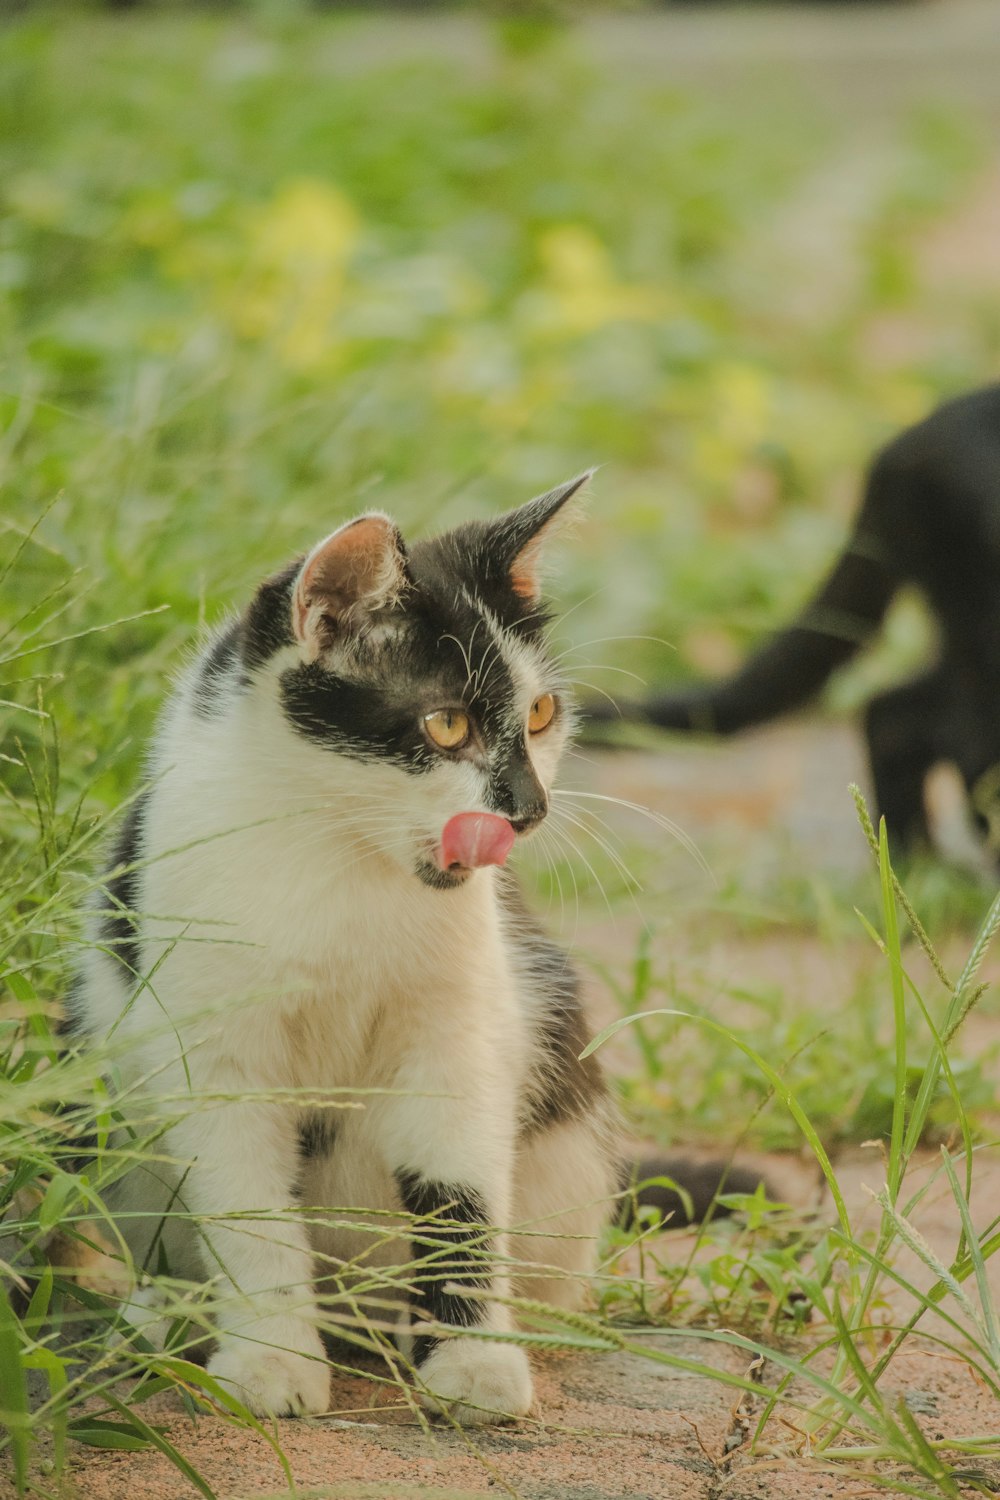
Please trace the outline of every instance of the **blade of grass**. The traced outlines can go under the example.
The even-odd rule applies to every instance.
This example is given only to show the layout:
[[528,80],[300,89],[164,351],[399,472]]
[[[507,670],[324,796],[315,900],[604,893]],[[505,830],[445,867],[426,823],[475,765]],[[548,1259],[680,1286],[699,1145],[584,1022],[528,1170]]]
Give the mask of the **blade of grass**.
[[981,1308],[983,1325],[995,1366],[1000,1371],[1000,1334],[989,1281],[978,1237],[972,1222],[969,1204],[958,1180],[951,1157],[946,1148],[942,1147],[942,1157],[945,1169],[962,1221],[965,1242],[974,1270]]
[[602,1029],[580,1054],[581,1060],[589,1056],[622,1029],[639,1021],[661,1017],[672,1017],[692,1021],[729,1041],[754,1063],[771,1084],[775,1093],[792,1115],[813,1152],[825,1178],[835,1205],[839,1221],[847,1236],[851,1238],[851,1225],[841,1190],[828,1155],[817,1132],[794,1094],[780,1074],[765,1058],[729,1028],[711,1018],[672,1008],[663,1008],[621,1017]]
[[893,1008],[895,1055],[895,1070],[888,1169],[888,1186],[891,1199],[894,1203],[899,1193],[907,1161],[904,1147],[907,1095],[907,1036],[904,980],[892,872],[889,857],[885,818],[879,824],[879,865],[886,949],[890,972]]
[[18,1320],[11,1306],[5,1286],[0,1281],[0,1421],[7,1427],[12,1452],[15,1485],[19,1494],[23,1494],[27,1488],[30,1451],[30,1426],[28,1396],[23,1364]]

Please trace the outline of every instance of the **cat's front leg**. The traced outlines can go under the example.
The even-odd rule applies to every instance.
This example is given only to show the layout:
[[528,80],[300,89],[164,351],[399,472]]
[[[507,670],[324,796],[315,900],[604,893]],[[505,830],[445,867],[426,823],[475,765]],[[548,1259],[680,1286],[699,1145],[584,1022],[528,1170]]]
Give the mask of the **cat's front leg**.
[[[510,1309],[493,1300],[490,1294],[507,1295],[507,1279],[496,1267],[506,1254],[506,1236],[500,1231],[510,1212],[513,1149],[512,1104],[485,1080],[467,1073],[459,1090],[451,1068],[443,1078],[432,1068],[420,1069],[421,1092],[456,1093],[456,1098],[397,1098],[382,1110],[383,1143],[404,1210],[411,1216],[412,1342],[409,1352],[421,1384],[426,1388],[425,1404],[465,1424],[491,1423],[526,1414],[533,1398],[528,1358],[520,1347],[477,1339],[471,1330],[506,1331],[511,1327]],[[439,1337],[421,1330],[422,1321],[470,1329],[470,1336]],[[415,1082],[415,1072],[407,1069],[407,1082]]]
[[492,1228],[486,1193],[465,1182],[445,1182],[405,1169],[395,1172],[404,1208],[412,1215],[411,1263],[414,1267],[412,1363],[428,1393],[424,1402],[465,1424],[491,1423],[526,1413],[532,1401],[531,1373],[525,1353],[518,1347],[463,1337],[440,1338],[418,1331],[423,1317],[446,1325],[502,1331],[510,1327],[508,1309],[463,1294],[463,1290],[504,1293],[508,1289],[496,1272],[494,1257],[505,1249],[504,1238]]
[[167,1138],[172,1153],[188,1166],[179,1192],[183,1206],[194,1217],[206,1273],[218,1290],[213,1309],[218,1344],[207,1368],[257,1415],[294,1415],[322,1413],[329,1404],[329,1369],[318,1330],[313,1281],[313,1260],[305,1229],[292,1212],[299,1166],[295,1125],[283,1108],[268,1104],[241,1102],[190,1115],[171,1128]]

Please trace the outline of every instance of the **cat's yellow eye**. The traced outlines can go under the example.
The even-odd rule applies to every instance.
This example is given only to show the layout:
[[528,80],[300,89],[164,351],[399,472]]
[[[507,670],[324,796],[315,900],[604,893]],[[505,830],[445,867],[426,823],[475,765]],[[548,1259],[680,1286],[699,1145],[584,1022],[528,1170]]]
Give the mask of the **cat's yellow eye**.
[[555,713],[556,703],[553,695],[546,693],[537,698],[532,705],[528,717],[528,726],[530,734],[538,734],[548,728],[552,721]]
[[459,710],[443,709],[425,716],[423,721],[426,732],[435,745],[445,750],[456,750],[462,748],[470,738],[470,722],[467,714]]

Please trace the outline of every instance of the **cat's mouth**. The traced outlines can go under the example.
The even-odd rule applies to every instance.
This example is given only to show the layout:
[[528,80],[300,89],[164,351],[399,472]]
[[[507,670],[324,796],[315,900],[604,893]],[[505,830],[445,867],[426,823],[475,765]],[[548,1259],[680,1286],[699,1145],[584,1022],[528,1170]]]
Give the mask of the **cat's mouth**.
[[434,850],[431,858],[424,859],[418,864],[417,873],[425,883],[439,889],[451,888],[463,883],[476,869],[491,866],[502,866],[506,861],[516,837],[515,829],[507,819],[491,813],[480,812],[455,814],[444,826],[440,842]]

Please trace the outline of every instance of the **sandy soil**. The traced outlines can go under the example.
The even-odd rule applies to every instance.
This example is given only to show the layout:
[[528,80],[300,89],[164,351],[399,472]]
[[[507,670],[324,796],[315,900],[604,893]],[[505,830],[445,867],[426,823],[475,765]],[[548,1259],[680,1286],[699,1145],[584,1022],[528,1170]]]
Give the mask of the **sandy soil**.
[[[329,1417],[278,1424],[280,1440],[298,1488],[289,1492],[274,1452],[264,1439],[229,1426],[216,1416],[187,1417],[171,1396],[156,1397],[143,1408],[146,1420],[157,1422],[222,1500],[260,1500],[266,1496],[389,1497],[511,1495],[526,1500],[756,1500],[760,1497],[860,1500],[886,1492],[842,1466],[830,1470],[801,1456],[797,1434],[779,1423],[772,1434],[777,1455],[751,1460],[727,1448],[738,1394],[712,1378],[653,1363],[632,1352],[590,1354],[555,1352],[535,1358],[537,1402],[534,1415],[513,1427],[473,1434],[420,1423],[391,1389],[360,1377],[334,1376]],[[898,1358],[883,1384],[887,1395],[905,1401],[929,1435],[996,1432],[1000,1419],[996,1404],[964,1362],[928,1343],[919,1343]],[[114,1454],[76,1448],[65,1495],[80,1500],[159,1500],[193,1492],[160,1453]],[[862,1225],[875,1219],[866,1187],[881,1182],[877,1154],[855,1150],[838,1159],[837,1170],[853,1220]],[[680,1357],[737,1375],[749,1373],[746,1354],[692,1336],[642,1339]],[[946,1255],[955,1242],[955,1208],[939,1188],[921,1210],[920,1228],[931,1247]],[[767,1164],[788,1191],[806,1201],[812,1196],[812,1175],[800,1162],[772,1158]],[[1000,1197],[1000,1152],[978,1176],[977,1217],[991,1216]],[[908,1253],[897,1261],[900,1271],[925,1287],[930,1279],[925,1267]],[[688,1250],[688,1236],[675,1233],[670,1253],[679,1257]],[[1000,1464],[983,1470],[1000,1486]],[[762,1378],[774,1381],[780,1372],[768,1365]],[[14,1494],[0,1482],[0,1497]]]

